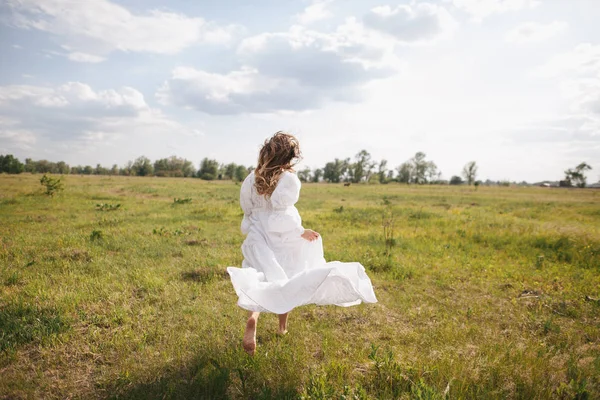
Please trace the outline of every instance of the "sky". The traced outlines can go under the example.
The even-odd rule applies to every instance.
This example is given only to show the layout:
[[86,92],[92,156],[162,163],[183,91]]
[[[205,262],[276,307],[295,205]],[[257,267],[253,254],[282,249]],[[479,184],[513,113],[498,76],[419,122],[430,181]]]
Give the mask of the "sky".
[[586,161],[593,169],[588,172],[588,182],[600,181],[600,23],[600,1],[596,0],[311,0],[1,0],[0,5],[0,154],[12,154],[20,158],[63,160],[72,165],[121,165],[142,155],[154,160],[175,155],[199,163],[203,157],[255,166],[260,144],[279,129],[298,136],[304,157],[299,167],[317,168],[336,158],[352,158],[363,148],[376,160],[386,159],[393,169],[421,150],[437,165],[445,180],[460,173],[466,162],[477,161],[480,179],[523,181],[560,180],[565,170]]

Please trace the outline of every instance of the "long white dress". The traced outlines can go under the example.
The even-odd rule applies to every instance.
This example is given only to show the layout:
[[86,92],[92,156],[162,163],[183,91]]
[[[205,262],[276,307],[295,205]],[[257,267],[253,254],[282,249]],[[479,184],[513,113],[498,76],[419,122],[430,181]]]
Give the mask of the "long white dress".
[[285,171],[280,177],[277,185],[270,198],[258,194],[254,185],[255,179],[254,173],[249,174],[241,186],[240,201],[244,216],[241,226],[242,233],[248,235],[241,247],[244,258],[241,268],[227,267],[234,288],[239,298],[238,305],[242,308],[252,311],[284,314],[296,307],[307,304],[349,306],[364,303],[373,303],[377,302],[370,280],[361,264],[357,262],[343,263],[338,261],[326,262],[323,256],[323,246],[321,237],[311,243],[300,236],[304,231],[299,213],[294,204],[298,201],[301,184],[295,173]]

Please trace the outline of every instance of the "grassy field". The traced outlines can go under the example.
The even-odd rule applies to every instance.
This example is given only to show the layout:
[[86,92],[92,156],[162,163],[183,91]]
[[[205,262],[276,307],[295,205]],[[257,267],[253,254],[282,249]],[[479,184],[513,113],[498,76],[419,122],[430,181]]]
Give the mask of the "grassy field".
[[[370,274],[380,303],[347,308],[307,306],[291,312],[288,336],[276,337],[276,316],[264,314],[259,321],[257,356],[250,358],[240,348],[246,313],[235,305],[236,297],[224,268],[241,265],[239,185],[229,182],[207,182],[194,179],[64,176],[65,190],[53,197],[44,195],[37,175],[1,176],[0,186],[0,398],[247,398],[252,399],[291,398],[319,399],[440,398],[600,398],[600,190],[426,186],[305,184],[298,205],[306,226],[322,233],[327,260],[360,261]],[[386,243],[383,225],[388,226]],[[173,200],[191,198],[191,202]]]

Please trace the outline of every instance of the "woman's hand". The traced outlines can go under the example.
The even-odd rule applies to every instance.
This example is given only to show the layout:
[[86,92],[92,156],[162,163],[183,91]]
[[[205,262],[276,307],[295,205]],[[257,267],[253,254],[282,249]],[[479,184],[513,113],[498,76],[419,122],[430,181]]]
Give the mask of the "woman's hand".
[[319,233],[309,229],[305,229],[301,237],[309,241],[313,241],[319,238]]

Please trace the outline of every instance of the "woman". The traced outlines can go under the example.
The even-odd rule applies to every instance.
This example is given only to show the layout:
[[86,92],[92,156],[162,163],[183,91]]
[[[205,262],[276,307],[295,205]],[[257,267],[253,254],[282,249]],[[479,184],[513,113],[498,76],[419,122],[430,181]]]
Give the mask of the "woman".
[[250,311],[243,340],[243,348],[252,356],[256,348],[256,327],[260,312],[271,312],[279,315],[279,334],[286,334],[288,313],[295,307],[307,304],[350,306],[363,302],[370,303],[377,302],[370,280],[366,274],[363,266],[359,263],[325,262],[321,237],[316,231],[303,228],[300,215],[294,205],[298,201],[301,184],[292,168],[301,155],[298,140],[290,134],[279,132],[265,142],[259,153],[258,167],[244,181],[241,188],[240,201],[244,214],[241,226],[242,233],[247,235],[242,247],[244,259],[242,268],[228,267],[227,270],[239,299],[238,306]]

